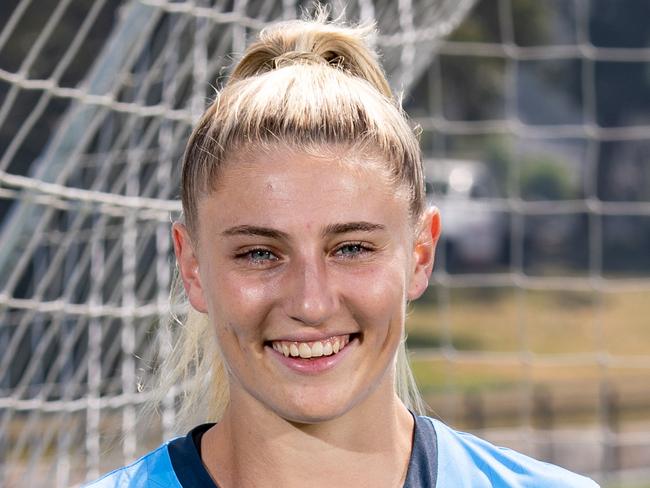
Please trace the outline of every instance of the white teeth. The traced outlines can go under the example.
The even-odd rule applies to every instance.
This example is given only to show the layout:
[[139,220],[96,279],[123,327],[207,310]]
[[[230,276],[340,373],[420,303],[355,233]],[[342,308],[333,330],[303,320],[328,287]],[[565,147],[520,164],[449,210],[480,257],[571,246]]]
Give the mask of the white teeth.
[[287,357],[299,357],[305,359],[332,355],[336,354],[346,346],[350,341],[350,335],[332,337],[321,341],[307,342],[303,342],[275,341],[271,344],[274,350]]
[[312,345],[311,350],[311,356],[314,357],[319,357],[323,356],[323,346],[321,342],[317,341]]
[[300,343],[299,348],[300,357],[306,359],[311,357],[312,356],[311,349],[306,343]]

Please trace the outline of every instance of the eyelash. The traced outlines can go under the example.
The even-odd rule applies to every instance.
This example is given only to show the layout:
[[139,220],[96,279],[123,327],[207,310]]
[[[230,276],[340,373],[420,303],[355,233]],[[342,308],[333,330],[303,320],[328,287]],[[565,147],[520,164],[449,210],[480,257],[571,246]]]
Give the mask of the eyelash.
[[335,252],[339,252],[343,249],[352,247],[359,248],[359,252],[356,253],[352,256],[344,256],[345,259],[355,259],[359,256],[374,251],[370,246],[365,245],[361,242],[350,242],[342,245],[337,248]]
[[[237,253],[235,257],[238,259],[244,259],[254,264],[261,264],[264,262],[276,261],[279,259],[275,256],[271,250],[263,248],[254,248],[238,254]],[[263,259],[253,258],[253,253],[266,253],[274,257],[271,259]]]
[[[262,264],[265,262],[273,262],[279,259],[271,250],[264,248],[254,248],[235,255],[236,259],[244,259],[253,264]],[[369,253],[374,250],[370,247],[360,242],[351,242],[338,246],[335,251],[335,254],[344,249],[353,247],[358,249],[358,251],[352,255],[345,255],[341,254],[339,255],[345,259],[356,259],[361,255]],[[263,253],[273,256],[269,259],[265,259],[253,258],[253,253]]]

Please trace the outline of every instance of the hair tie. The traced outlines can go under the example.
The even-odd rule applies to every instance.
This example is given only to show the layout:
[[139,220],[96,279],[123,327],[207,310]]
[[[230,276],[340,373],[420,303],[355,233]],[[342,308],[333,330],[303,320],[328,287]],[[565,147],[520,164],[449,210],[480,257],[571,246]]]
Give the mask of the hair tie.
[[296,64],[300,62],[310,64],[329,64],[327,60],[320,55],[316,53],[308,51],[289,51],[272,59],[273,63],[275,69]]

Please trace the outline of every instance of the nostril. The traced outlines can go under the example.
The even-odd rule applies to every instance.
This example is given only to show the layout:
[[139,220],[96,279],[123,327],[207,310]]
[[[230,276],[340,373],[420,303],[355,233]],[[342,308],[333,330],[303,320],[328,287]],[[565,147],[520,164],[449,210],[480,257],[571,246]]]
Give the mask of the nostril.
[[284,289],[286,301],[285,306],[286,315],[296,322],[313,327],[322,324],[330,318],[338,306],[337,299],[328,278],[326,267],[319,256],[312,256],[296,260],[296,264],[289,276]]

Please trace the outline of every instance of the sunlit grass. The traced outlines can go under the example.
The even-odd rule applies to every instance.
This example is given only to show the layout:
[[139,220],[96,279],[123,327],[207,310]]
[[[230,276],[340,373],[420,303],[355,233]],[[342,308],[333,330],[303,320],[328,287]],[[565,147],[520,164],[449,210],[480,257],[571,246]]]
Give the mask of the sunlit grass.
[[422,301],[413,303],[406,323],[411,347],[451,346],[459,350],[520,353],[527,351],[537,354],[578,354],[605,351],[614,355],[650,355],[650,296],[646,293],[617,293],[597,295],[583,292],[533,291],[521,291],[510,289],[453,290],[438,292],[433,288]]
[[[599,422],[603,401],[615,402],[616,409],[620,407],[625,420],[635,419],[647,421],[650,416],[650,298],[647,293],[623,293],[601,294],[578,292],[538,291],[534,292],[506,288],[474,290],[430,290],[422,302],[413,304],[407,322],[410,349],[413,353],[412,366],[420,388],[431,403],[442,402],[450,396],[478,394],[487,395],[486,414],[496,416],[501,414],[495,406],[491,411],[488,397],[501,397],[500,409],[508,402],[521,402],[523,398],[547,395],[564,422]],[[600,361],[604,357],[624,361],[615,365]]]

